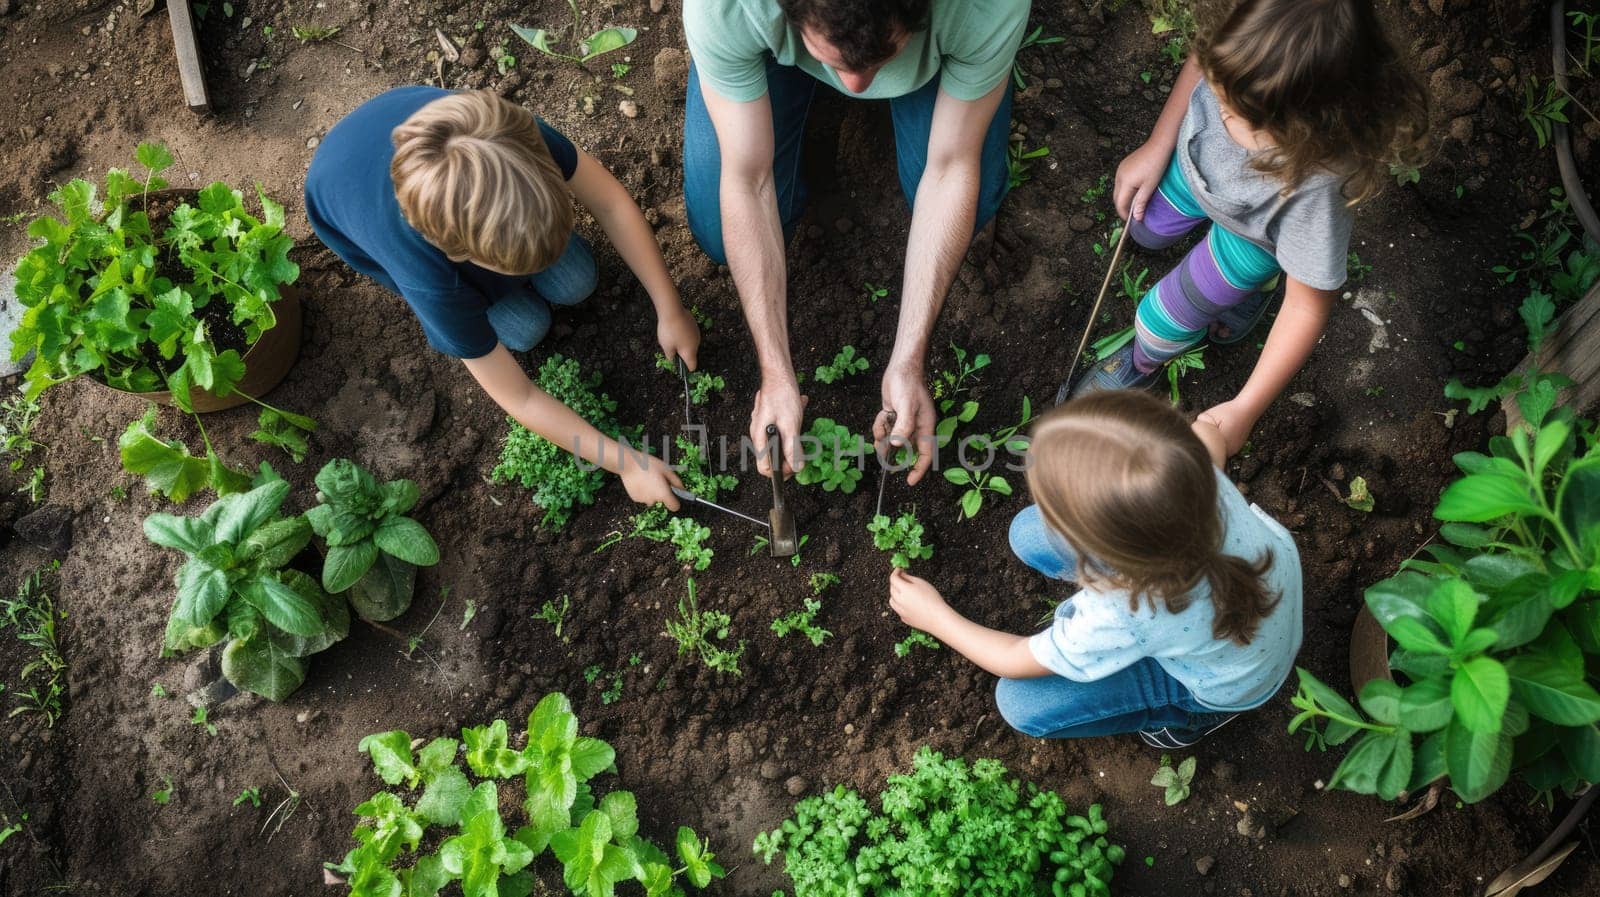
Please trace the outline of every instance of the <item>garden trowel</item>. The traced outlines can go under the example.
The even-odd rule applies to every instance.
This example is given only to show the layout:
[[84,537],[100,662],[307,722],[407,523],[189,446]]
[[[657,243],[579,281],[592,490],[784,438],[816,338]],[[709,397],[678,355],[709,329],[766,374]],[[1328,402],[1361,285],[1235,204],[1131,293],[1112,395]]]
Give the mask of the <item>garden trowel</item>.
[[1125,224],[1122,228],[1111,257],[1111,261],[1099,292],[1091,309],[1082,335],[1067,371],[1067,375],[1055,398],[1055,405],[1061,405],[1069,398],[1078,378],[1078,365],[1088,344],[1103,302],[1118,266],[1128,234],[1132,227]]
[[766,431],[768,439],[767,448],[771,465],[771,477],[773,492],[773,507],[769,514],[770,528],[770,552],[773,557],[791,557],[799,551],[795,523],[792,513],[785,505],[783,495],[783,458],[781,442],[776,424],[768,424]]

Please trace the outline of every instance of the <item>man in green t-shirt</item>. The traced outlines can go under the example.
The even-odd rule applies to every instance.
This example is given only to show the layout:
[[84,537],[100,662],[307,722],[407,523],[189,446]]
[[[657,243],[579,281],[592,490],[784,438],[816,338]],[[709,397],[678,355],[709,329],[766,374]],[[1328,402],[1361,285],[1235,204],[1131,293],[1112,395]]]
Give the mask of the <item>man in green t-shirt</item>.
[[798,177],[802,131],[818,81],[850,96],[890,101],[901,187],[913,209],[895,347],[882,381],[882,409],[872,427],[879,442],[890,436],[889,414],[895,414],[892,435],[919,448],[908,482],[916,484],[931,465],[936,411],[926,385],[925,366],[929,338],[942,303],[975,231],[990,221],[1007,189],[1006,150],[1010,115],[1010,71],[1026,25],[1031,0],[684,0],[684,24],[692,56],[685,123],[685,192],[689,223],[698,243],[716,262],[729,264],[755,344],[763,377],[749,424],[752,441],[762,447],[770,423],[782,436],[786,468],[798,467],[804,405],[788,348],[785,245],[805,207],[805,186]]

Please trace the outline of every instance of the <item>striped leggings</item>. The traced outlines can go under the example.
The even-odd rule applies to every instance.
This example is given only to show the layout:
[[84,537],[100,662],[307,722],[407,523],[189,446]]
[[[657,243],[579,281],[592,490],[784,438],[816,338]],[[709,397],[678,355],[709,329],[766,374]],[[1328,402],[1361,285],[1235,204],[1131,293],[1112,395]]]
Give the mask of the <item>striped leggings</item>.
[[[1145,294],[1136,312],[1134,362],[1139,370],[1148,373],[1204,340],[1209,326],[1227,309],[1241,302],[1281,271],[1274,257],[1264,249],[1215,223],[1202,241],[1189,252],[1180,263]],[[1207,219],[1174,157],[1158,189],[1146,207],[1144,220],[1130,222],[1130,236],[1145,249],[1166,249]]]

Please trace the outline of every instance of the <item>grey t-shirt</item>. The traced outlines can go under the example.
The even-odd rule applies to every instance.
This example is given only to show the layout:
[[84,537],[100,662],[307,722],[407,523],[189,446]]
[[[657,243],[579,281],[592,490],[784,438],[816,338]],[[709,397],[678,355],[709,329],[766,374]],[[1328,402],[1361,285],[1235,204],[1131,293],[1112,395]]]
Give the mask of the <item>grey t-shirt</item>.
[[1347,278],[1347,255],[1353,216],[1341,192],[1343,177],[1327,171],[1312,173],[1285,197],[1282,182],[1251,167],[1253,152],[1237,144],[1226,131],[1217,97],[1203,78],[1195,88],[1179,133],[1176,156],[1198,204],[1212,220],[1272,254],[1288,275],[1316,289],[1337,289]]

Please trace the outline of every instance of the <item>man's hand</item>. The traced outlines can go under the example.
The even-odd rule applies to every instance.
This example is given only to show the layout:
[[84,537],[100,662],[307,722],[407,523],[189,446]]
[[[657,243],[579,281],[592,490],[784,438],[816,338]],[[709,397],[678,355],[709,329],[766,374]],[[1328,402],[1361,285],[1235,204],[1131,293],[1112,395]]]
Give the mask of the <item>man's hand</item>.
[[[891,366],[885,373],[881,388],[883,407],[873,423],[874,440],[884,456],[892,461],[894,447],[907,446],[915,453],[916,458],[907,479],[908,485],[916,485],[931,467],[935,449],[934,434],[937,421],[936,409],[921,370],[908,365]],[[889,412],[894,413],[894,427],[889,427]]]
[[799,393],[798,385],[792,376],[779,381],[765,380],[756,395],[752,412],[749,432],[752,445],[758,450],[758,471],[764,476],[773,476],[766,429],[769,424],[776,424],[782,448],[783,468],[779,475],[786,478],[804,466],[799,440],[803,425],[804,410],[808,399]]
[[684,488],[680,478],[661,459],[630,450],[624,452],[623,466],[619,475],[630,498],[635,501],[648,506],[660,502],[673,512],[680,510],[679,500],[672,491],[672,487]]
[[1125,221],[1130,220],[1143,220],[1147,204],[1156,191],[1170,163],[1172,151],[1152,141],[1145,143],[1125,157],[1116,170],[1113,192],[1114,205],[1118,215]]
[[952,612],[940,593],[932,584],[899,568],[895,568],[889,576],[890,606],[908,626],[937,636]]
[[657,339],[664,356],[670,361],[676,358],[681,358],[689,370],[697,370],[697,355],[701,337],[698,326],[691,315],[680,307],[674,312],[662,315],[658,321]]
[[[1209,425],[1219,431],[1226,458],[1240,452],[1259,416],[1259,412],[1247,407],[1236,398],[1219,404],[1201,413],[1196,422],[1197,433],[1200,425]],[[1211,442],[1202,434],[1201,439],[1211,448]]]

